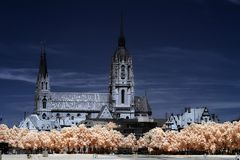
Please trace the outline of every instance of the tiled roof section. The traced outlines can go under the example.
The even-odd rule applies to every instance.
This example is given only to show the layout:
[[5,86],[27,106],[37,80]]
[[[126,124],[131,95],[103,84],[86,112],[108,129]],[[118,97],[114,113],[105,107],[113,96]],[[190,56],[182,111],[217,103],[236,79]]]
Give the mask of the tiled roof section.
[[39,124],[40,120],[38,116],[34,114],[33,114],[30,116],[29,117],[30,120],[37,129],[39,128]]
[[138,112],[147,113],[151,114],[151,109],[150,105],[149,105],[146,97],[142,97],[136,96],[134,98],[134,105],[136,114]]
[[68,92],[51,92],[51,105],[52,109],[59,110],[73,110],[92,111],[100,111],[102,107],[102,106],[110,104],[109,103],[109,94],[107,93],[86,93]]

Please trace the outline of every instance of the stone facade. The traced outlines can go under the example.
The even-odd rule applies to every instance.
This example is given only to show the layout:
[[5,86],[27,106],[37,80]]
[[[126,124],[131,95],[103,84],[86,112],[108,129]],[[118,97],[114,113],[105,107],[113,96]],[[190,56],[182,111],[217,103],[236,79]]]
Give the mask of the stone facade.
[[35,96],[35,108],[33,114],[27,117],[20,123],[19,127],[24,128],[28,128],[34,130],[43,130],[60,129],[63,127],[77,125],[87,119],[97,119],[95,120],[104,119],[132,119],[142,121],[152,121],[151,116],[152,112],[145,95],[144,97],[135,96],[134,87],[134,79],[132,58],[125,46],[125,38],[123,32],[123,26],[121,23],[121,29],[118,41],[118,46],[114,54],[113,54],[111,67],[109,85],[109,93],[91,93],[69,92],[52,92],[50,88],[50,84],[47,66],[47,61],[45,48],[44,45],[41,49],[40,64],[37,78]]
[[118,47],[114,54],[112,58],[111,70],[110,75],[110,83],[109,87],[110,97],[110,101],[113,111],[114,115],[113,116],[117,118],[131,119],[135,118],[134,101],[134,78],[133,69],[132,58],[129,53],[125,46],[125,39],[123,34],[122,27],[121,28],[120,36],[118,42]]

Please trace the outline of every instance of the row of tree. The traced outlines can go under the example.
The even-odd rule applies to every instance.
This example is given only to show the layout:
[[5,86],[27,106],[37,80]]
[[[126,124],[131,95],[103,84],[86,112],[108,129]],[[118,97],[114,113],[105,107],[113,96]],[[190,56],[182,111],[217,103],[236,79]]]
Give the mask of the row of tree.
[[104,126],[95,126],[91,128],[86,128],[83,124],[75,127],[63,128],[61,131],[53,130],[49,132],[45,131],[30,131],[26,129],[21,129],[16,127],[8,128],[5,124],[0,125],[0,142],[8,143],[13,148],[29,150],[38,150],[45,149],[60,153],[68,152],[75,153],[84,153],[82,152],[92,153],[100,151],[108,151],[110,152],[125,149],[135,152],[145,148],[151,153],[179,153],[183,152],[212,153],[232,153],[240,149],[240,121],[238,122],[226,122],[222,124],[217,123],[193,124],[179,132],[175,132],[169,131],[165,132],[160,128],[154,128],[138,139],[131,133],[126,138],[119,132],[113,129],[117,126],[112,123],[110,123]]

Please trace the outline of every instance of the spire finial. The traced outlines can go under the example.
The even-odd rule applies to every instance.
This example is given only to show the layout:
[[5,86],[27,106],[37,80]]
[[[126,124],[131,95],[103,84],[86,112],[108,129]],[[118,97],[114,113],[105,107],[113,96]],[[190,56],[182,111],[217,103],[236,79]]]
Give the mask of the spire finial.
[[43,40],[40,42],[41,46],[41,53],[45,53],[46,44],[46,40]]
[[124,30],[124,25],[123,12],[121,14],[120,29],[120,35],[118,41],[118,46],[121,47],[125,47],[125,43]]
[[40,62],[39,71],[39,75],[43,75],[45,79],[45,77],[46,77],[48,73],[47,68],[46,51],[45,50],[46,46],[46,42],[45,40],[40,42],[41,44],[41,51]]
[[145,88],[145,97],[147,97],[147,90]]
[[148,99],[147,90],[145,88],[145,96],[147,104],[148,104]]

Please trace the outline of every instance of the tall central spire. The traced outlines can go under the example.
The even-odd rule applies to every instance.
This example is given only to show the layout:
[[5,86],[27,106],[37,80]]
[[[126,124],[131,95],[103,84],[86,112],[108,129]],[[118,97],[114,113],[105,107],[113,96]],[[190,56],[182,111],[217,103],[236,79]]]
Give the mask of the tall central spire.
[[120,35],[118,39],[118,47],[124,47],[125,49],[125,42],[124,31],[124,27],[123,20],[124,22],[123,18],[123,14],[121,14],[121,18],[120,29]]

